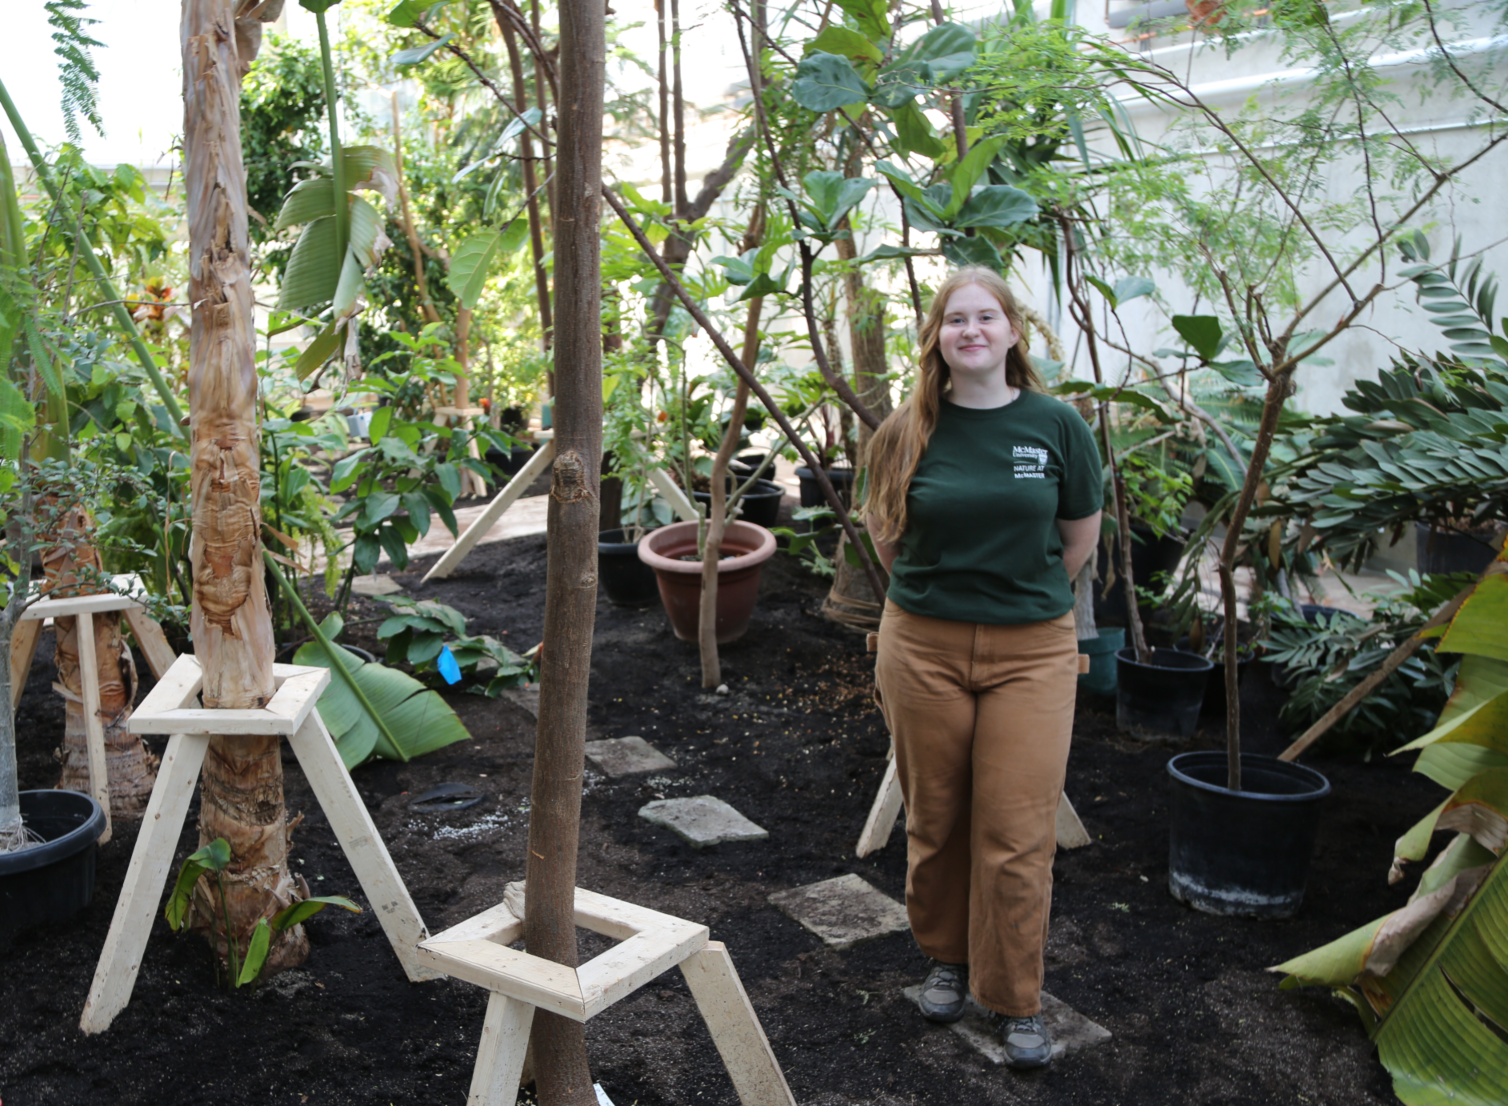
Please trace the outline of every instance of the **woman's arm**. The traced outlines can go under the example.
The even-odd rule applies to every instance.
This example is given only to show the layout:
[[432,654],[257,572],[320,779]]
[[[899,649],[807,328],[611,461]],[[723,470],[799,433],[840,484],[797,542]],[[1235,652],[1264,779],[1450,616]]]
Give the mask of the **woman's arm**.
[[880,541],[874,534],[874,526],[872,521],[866,516],[866,527],[870,536],[883,568],[887,576],[892,573],[892,566],[899,553],[899,545]]
[[[1069,579],[1073,580],[1091,555],[1101,532],[1102,512],[1097,511],[1086,518],[1074,520],[1059,519],[1055,520],[1064,547],[1062,557]],[[882,560],[886,555],[881,551]]]

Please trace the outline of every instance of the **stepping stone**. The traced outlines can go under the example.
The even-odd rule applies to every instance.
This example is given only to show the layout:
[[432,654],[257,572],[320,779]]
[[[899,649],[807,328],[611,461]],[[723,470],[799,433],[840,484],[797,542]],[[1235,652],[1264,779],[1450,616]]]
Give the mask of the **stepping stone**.
[[523,687],[517,687],[505,689],[501,692],[500,697],[517,705],[534,718],[538,718],[540,692],[538,683]]
[[[1079,1013],[1067,1004],[1044,991],[1041,995],[1042,1015],[1053,1041],[1053,1058],[1108,1042],[1113,1036],[1108,1030]],[[995,1064],[1005,1063],[1004,1050],[996,1029],[996,1015],[976,1003],[971,994],[967,999],[964,1018],[948,1027]],[[904,988],[903,994],[915,1004],[919,999],[921,988],[919,984]]]
[[368,597],[378,597],[403,592],[403,587],[387,574],[370,575],[353,577],[351,585],[352,594]]
[[856,874],[846,875],[770,895],[768,901],[832,947],[842,949],[864,940],[909,930],[909,920],[904,907]]
[[590,741],[585,744],[585,755],[590,761],[609,776],[613,778],[676,768],[676,762],[653,747],[640,736],[626,736],[621,738]]
[[639,810],[639,817],[669,829],[695,848],[723,843],[762,840],[768,837],[767,831],[746,818],[726,802],[710,795],[660,800],[647,804]]

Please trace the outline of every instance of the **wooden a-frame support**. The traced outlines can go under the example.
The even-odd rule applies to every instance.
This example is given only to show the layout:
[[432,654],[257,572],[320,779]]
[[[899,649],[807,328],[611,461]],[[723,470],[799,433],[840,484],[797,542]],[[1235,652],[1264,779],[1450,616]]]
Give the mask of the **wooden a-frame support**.
[[13,703],[18,703],[25,688],[44,620],[70,616],[78,618],[79,664],[91,794],[104,810],[105,827],[97,843],[108,843],[113,833],[110,802],[93,621],[94,614],[121,611],[154,675],[160,680],[176,659],[159,624],[146,613],[143,604],[144,589],[136,574],[114,576],[114,592],[38,600],[24,611],[12,637],[9,661]]
[[[887,844],[903,807],[901,794],[893,743],[887,755],[887,768],[856,846],[856,855],[862,859]],[[1061,793],[1056,815],[1056,839],[1058,847],[1066,849],[1078,848],[1090,844],[1091,840],[1066,793]],[[875,652],[879,634],[870,633],[867,638],[868,651]],[[1080,673],[1087,671],[1088,657],[1081,654],[1079,659]]]
[[[515,476],[505,485],[424,576],[422,582],[449,577],[491,528],[553,461],[555,456],[555,445],[552,431],[542,431],[539,436],[542,441],[541,447]],[[694,505],[685,493],[661,468],[650,468],[648,478],[666,499],[679,518],[693,522],[698,516]]]
[[710,941],[708,927],[577,888],[574,903],[575,924],[621,942],[576,970],[507,947],[521,937],[526,906],[525,885],[513,882],[505,891],[504,902],[420,943],[419,958],[435,970],[489,989],[489,1000],[467,1106],[509,1106],[516,1101],[535,1009],[542,1008],[582,1023],[670,969],[679,966],[743,1106],[796,1106],[792,1094],[723,943]]
[[196,706],[203,680],[199,662],[192,655],[178,658],[129,720],[132,733],[170,735],[79,1025],[85,1034],[105,1031],[130,999],[155,914],[160,905],[175,850],[212,734],[254,734],[286,736],[407,977],[415,982],[438,976],[418,959],[417,946],[428,936],[424,924],[314,704],[330,679],[329,669],[275,664],[276,693],[262,710],[204,709]]

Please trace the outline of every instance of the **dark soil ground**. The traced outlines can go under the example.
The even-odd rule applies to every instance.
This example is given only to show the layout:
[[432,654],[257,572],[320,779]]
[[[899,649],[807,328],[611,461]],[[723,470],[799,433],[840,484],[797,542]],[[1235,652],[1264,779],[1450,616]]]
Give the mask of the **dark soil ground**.
[[[701,690],[695,648],[675,640],[660,609],[624,610],[599,602],[588,737],[641,735],[679,762],[675,771],[617,781],[587,774],[579,885],[707,924],[730,951],[795,1094],[802,1106],[1013,1103],[1234,1106],[1393,1103],[1389,1082],[1351,1009],[1324,992],[1280,992],[1267,968],[1404,903],[1409,884],[1386,885],[1393,840],[1439,799],[1434,787],[1396,762],[1315,761],[1333,782],[1305,906],[1292,922],[1262,922],[1204,916],[1173,902],[1166,889],[1166,747],[1121,738],[1102,704],[1081,701],[1067,786],[1095,843],[1059,856],[1046,988],[1113,1032],[1114,1041],[1027,1076],[994,1067],[946,1028],[925,1024],[899,992],[922,975],[925,963],[906,934],[832,951],[766,902],[771,893],[854,871],[899,900],[905,877],[903,836],[862,862],[853,850],[886,761],[887,737],[870,696],[871,664],[861,637],[816,616],[826,585],[782,554],[769,565],[751,632],[724,651],[726,698]],[[313,951],[306,965],[239,994],[216,992],[204,943],[155,925],[130,1005],[105,1034],[86,1039],[76,1027],[136,835],[125,825],[100,852],[95,900],[75,921],[0,936],[0,1098],[6,1106],[350,1104],[464,1104],[485,1006],[484,992],[458,980],[408,984],[372,915],[327,911],[308,925]],[[376,761],[354,776],[431,931],[493,906],[524,869],[534,720],[517,704],[458,692],[449,696],[474,738],[407,765]],[[672,971],[587,1025],[592,1071],[618,1106],[737,1102],[683,980]],[[452,580],[419,588],[420,571],[398,577],[414,592],[456,605],[480,629],[527,648],[541,638],[547,542],[541,537],[479,547]],[[770,831],[767,842],[694,850],[636,816],[649,799],[706,793],[722,797]],[[62,715],[45,638],[20,715],[22,787],[53,786]],[[288,809],[306,814],[295,839],[298,869],[318,892],[363,896],[296,765],[287,762]],[[408,797],[444,780],[475,784],[490,795],[479,808],[445,816],[410,812]],[[179,857],[197,845],[191,824]]]

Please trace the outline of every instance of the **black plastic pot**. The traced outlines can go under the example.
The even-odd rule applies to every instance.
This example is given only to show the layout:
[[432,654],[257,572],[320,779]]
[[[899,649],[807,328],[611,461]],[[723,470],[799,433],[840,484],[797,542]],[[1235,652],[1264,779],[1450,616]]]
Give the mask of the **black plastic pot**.
[[[1201,712],[1205,717],[1224,718],[1227,700],[1225,687],[1224,644],[1218,643],[1210,660],[1213,666],[1208,676]],[[1237,681],[1238,691],[1242,686],[1251,663],[1256,655],[1248,644],[1238,648],[1237,663]],[[1176,641],[1175,648],[1180,651],[1201,655],[1191,648],[1189,638],[1185,636]]]
[[[742,513],[740,517],[745,521],[768,528],[777,524],[780,505],[784,495],[784,488],[778,483],[760,479],[741,500]],[[692,492],[696,501],[710,508],[711,492]]]
[[[820,485],[811,469],[801,465],[795,471],[800,483],[800,507],[824,506],[828,505]],[[851,494],[854,477],[854,470],[845,469],[825,469],[824,471],[845,506],[851,505]]]
[[[758,470],[765,460],[768,454],[764,452],[747,452],[736,455],[732,462],[741,466],[750,474]],[[767,476],[773,474],[773,465],[765,471]]]
[[1317,833],[1322,802],[1332,789],[1325,777],[1311,768],[1262,756],[1242,754],[1242,791],[1227,789],[1227,759],[1223,750],[1182,753],[1169,761],[1170,793],[1169,890],[1176,899],[1206,913],[1267,918],[1291,918],[1301,906]]
[[1468,572],[1478,575],[1495,559],[1496,553],[1486,538],[1457,531],[1434,529],[1422,523],[1415,523],[1417,568],[1420,573]]
[[[294,664],[293,658],[300,647],[314,640],[312,635],[278,647],[275,659],[278,663]],[[342,642],[335,642],[342,648],[368,663],[374,663],[377,659],[376,655],[363,647],[352,645]]]
[[1153,649],[1153,664],[1143,664],[1137,661],[1134,646],[1117,651],[1116,717],[1118,729],[1131,732],[1144,731],[1188,738],[1194,735],[1212,665],[1210,661],[1195,654],[1160,648]]
[[505,451],[495,446],[489,447],[485,455],[485,462],[503,477],[510,478],[518,473],[538,449],[538,445],[532,446],[515,446],[509,451]]
[[[1148,527],[1133,522],[1132,567],[1137,587],[1150,587],[1154,585],[1154,577],[1160,573],[1171,574],[1176,570],[1185,552],[1187,543],[1183,539],[1171,536],[1159,536]],[[1114,567],[1115,581],[1108,590],[1097,592],[1095,606],[1096,621],[1124,621],[1126,613],[1119,540],[1112,542],[1111,561]],[[1107,578],[1105,567],[1101,563],[1098,579],[1103,580]],[[1102,545],[1096,555],[1104,557]]]
[[638,607],[649,605],[660,597],[655,572],[638,557],[638,542],[626,542],[623,529],[600,531],[598,547],[599,579],[609,601],[617,606]]
[[63,790],[35,790],[20,792],[20,807],[26,825],[44,838],[44,843],[19,852],[0,854],[0,929],[14,929],[42,923],[67,921],[91,902],[94,890],[96,843],[106,824],[101,806],[89,795]]

